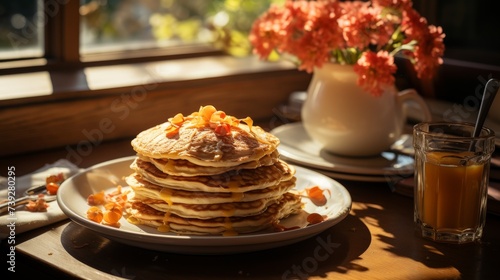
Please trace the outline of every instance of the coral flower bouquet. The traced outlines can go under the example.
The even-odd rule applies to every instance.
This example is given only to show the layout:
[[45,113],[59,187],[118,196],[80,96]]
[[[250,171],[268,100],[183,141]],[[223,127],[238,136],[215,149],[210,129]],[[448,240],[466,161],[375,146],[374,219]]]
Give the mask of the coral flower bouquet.
[[382,94],[384,86],[394,85],[397,67],[394,62],[394,56],[398,55],[409,58],[419,79],[429,79],[434,76],[438,67],[442,62],[444,48],[442,28],[432,25],[413,8],[411,0],[336,1],[338,0],[297,1],[287,0],[282,5],[274,4],[254,22],[249,38],[253,46],[254,53],[263,59],[268,59],[273,53],[293,58],[300,70],[311,72],[316,68],[321,68],[324,63],[333,63],[351,65],[358,77],[358,85],[373,95],[378,96]]

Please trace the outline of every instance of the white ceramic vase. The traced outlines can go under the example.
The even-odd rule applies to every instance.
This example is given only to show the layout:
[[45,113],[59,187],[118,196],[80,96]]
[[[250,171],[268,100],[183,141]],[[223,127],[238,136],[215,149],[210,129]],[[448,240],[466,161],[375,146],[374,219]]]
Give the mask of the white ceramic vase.
[[337,155],[362,157],[379,155],[390,147],[402,134],[407,117],[406,111],[406,105],[417,104],[422,113],[422,121],[431,121],[431,114],[424,100],[418,95],[416,91],[411,89],[398,92],[395,87],[390,87],[378,98],[360,88],[357,84],[358,75],[354,72],[352,65],[343,65],[328,63],[315,70],[308,90],[308,94],[302,109],[301,117],[305,129],[311,138],[326,150]]

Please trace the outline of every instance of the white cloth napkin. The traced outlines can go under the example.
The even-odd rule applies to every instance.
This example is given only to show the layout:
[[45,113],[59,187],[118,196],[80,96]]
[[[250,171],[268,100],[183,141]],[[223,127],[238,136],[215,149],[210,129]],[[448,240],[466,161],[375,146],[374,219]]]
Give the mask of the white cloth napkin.
[[[0,217],[0,240],[8,237],[14,227],[17,234],[57,222],[66,219],[66,216],[59,207],[57,201],[48,202],[49,206],[46,212],[31,212],[24,209],[24,206],[17,207],[14,216],[3,213]],[[46,165],[30,174],[18,177],[15,177],[15,194],[16,198],[22,197],[25,190],[32,186],[44,185],[46,178],[50,175],[56,175],[60,173],[64,174],[65,178],[68,178],[80,171],[81,169],[65,159],[61,159],[51,164]],[[0,176],[0,200],[6,199],[8,195],[8,189],[7,178]]]

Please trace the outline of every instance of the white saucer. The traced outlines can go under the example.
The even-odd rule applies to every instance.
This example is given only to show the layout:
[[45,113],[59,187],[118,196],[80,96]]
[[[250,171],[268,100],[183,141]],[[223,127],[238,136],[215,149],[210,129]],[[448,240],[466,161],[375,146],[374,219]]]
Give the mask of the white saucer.
[[[352,200],[349,192],[338,182],[326,176],[302,167],[295,166],[297,180],[295,189],[299,191],[316,185],[327,191],[327,203],[322,206],[317,206],[306,197],[301,197],[304,204],[302,213],[288,217],[279,223],[288,228],[295,226],[300,228],[281,232],[265,231],[235,236],[204,236],[182,235],[171,233],[162,233],[151,227],[131,224],[122,217],[119,228],[100,224],[91,221],[86,218],[86,213],[88,209],[87,198],[90,194],[102,191],[109,192],[115,189],[118,184],[128,188],[122,178],[131,173],[130,165],[136,156],[132,156],[109,161],[96,165],[65,180],[58,191],[57,200],[63,212],[73,221],[109,239],[126,244],[152,250],[188,254],[223,254],[249,252],[279,247],[294,243],[312,237],[342,221],[350,212]],[[306,225],[307,213],[317,213],[327,218],[322,222],[312,225]]]
[[305,166],[333,172],[359,175],[386,176],[393,176],[413,174],[414,170],[414,157],[392,152],[383,152],[380,156],[370,157],[347,157],[335,155],[322,149],[320,145],[314,142],[308,135],[300,122],[284,124],[272,130],[271,133],[278,137],[281,143],[278,147],[282,159]]
[[387,183],[392,184],[402,179],[413,175],[413,173],[409,174],[391,175],[384,175],[386,176],[378,175],[362,175],[345,173],[329,171],[320,169],[313,169],[317,172],[327,176],[334,179],[343,180],[355,181],[362,182],[370,182]]

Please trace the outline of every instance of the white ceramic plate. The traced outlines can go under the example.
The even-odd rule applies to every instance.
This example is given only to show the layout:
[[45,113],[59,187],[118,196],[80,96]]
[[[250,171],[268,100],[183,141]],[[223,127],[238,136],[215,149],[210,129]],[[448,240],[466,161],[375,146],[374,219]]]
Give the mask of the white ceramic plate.
[[75,222],[110,239],[130,245],[154,250],[178,253],[195,254],[222,254],[255,251],[287,245],[309,238],[327,229],[341,221],[349,214],[351,207],[351,197],[347,190],[338,182],[326,176],[296,165],[297,191],[317,185],[326,190],[327,201],[326,205],[319,207],[315,205],[307,198],[302,198],[305,204],[304,211],[310,213],[316,212],[327,217],[326,221],[313,225],[305,226],[306,213],[295,215],[283,220],[282,224],[286,227],[301,225],[299,229],[277,232],[263,232],[234,236],[191,236],[168,233],[160,233],[154,228],[130,224],[123,217],[120,221],[120,227],[114,227],[98,224],[87,219],[86,212],[89,207],[87,203],[87,197],[91,194],[102,190],[111,191],[119,184],[126,187],[123,177],[131,173],[130,165],[135,157],[133,156],[105,162],[94,166],[65,180],[58,191],[57,201],[65,214]]
[[277,147],[283,159],[292,162],[305,166],[329,171],[360,175],[370,175],[387,176],[413,174],[414,170],[414,162],[413,157],[393,152],[383,152],[379,157],[349,157],[337,156],[322,149],[320,145],[314,142],[308,135],[300,122],[281,125],[270,132],[280,139],[281,144]]

